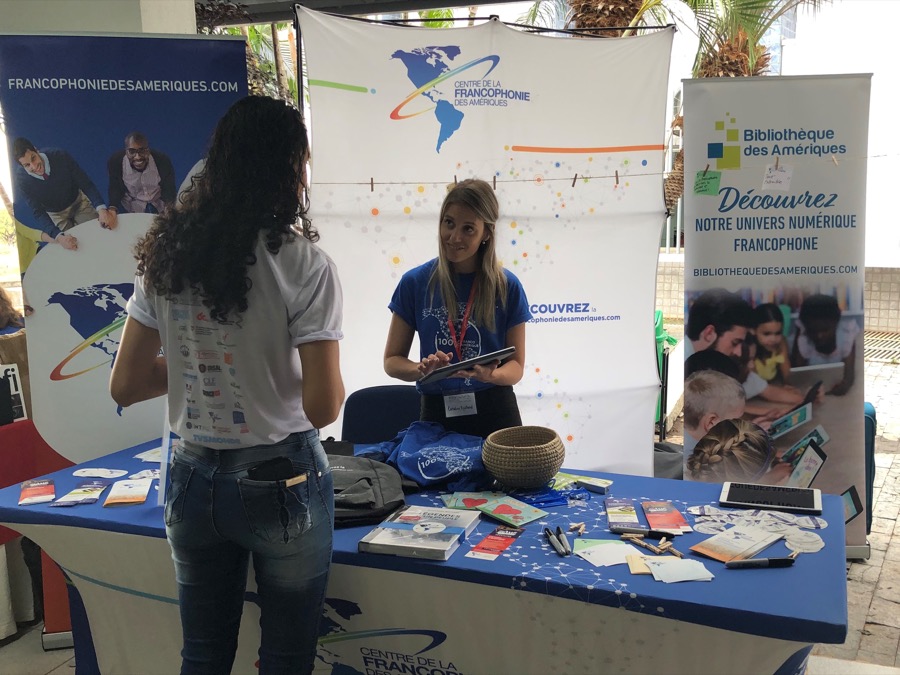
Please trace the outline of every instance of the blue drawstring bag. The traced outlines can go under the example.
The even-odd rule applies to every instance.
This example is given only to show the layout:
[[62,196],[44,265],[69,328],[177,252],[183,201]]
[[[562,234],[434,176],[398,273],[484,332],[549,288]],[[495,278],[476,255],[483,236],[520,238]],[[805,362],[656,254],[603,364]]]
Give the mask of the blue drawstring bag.
[[[439,423],[416,421],[393,440],[394,447],[385,461],[396,468],[402,476],[423,487],[443,486],[452,491],[476,491],[488,488],[493,481],[482,463],[481,455],[483,438],[446,431]],[[387,443],[382,443],[378,449],[369,446],[368,450],[387,452]]]

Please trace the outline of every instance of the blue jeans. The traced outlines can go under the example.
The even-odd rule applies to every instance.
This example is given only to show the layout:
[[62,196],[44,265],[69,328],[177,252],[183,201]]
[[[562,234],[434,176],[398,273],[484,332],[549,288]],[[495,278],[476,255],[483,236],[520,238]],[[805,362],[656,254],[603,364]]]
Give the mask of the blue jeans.
[[[293,434],[279,444],[240,449],[216,450],[188,443],[176,449],[172,462],[165,512],[166,529],[175,564],[183,633],[182,674],[228,674],[232,669],[244,601],[249,557],[253,557],[260,611],[261,641],[259,667],[260,675],[309,673],[313,668],[331,557],[333,525],[333,483],[330,469],[316,430]],[[293,462],[296,475],[307,475],[306,480],[287,488],[284,481],[256,481],[247,479],[247,470],[271,458],[286,456]]]

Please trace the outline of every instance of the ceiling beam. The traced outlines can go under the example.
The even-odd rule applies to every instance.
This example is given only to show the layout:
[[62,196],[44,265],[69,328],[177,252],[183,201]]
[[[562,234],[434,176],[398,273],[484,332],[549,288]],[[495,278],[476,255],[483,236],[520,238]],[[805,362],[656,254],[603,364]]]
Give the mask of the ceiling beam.
[[[441,0],[306,0],[298,4],[313,10],[348,15],[361,15],[395,13],[406,11],[413,12],[420,10],[443,8],[468,5],[464,4],[454,5],[453,1]],[[264,23],[292,21],[294,2],[289,0],[242,0],[241,4],[245,5],[253,23]],[[493,0],[492,4],[503,4],[522,0]]]

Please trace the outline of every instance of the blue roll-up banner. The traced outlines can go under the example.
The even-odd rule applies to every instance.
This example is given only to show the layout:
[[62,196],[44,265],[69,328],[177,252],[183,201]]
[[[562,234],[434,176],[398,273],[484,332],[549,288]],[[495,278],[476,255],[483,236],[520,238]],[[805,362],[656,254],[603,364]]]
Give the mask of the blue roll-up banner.
[[[98,36],[0,35],[0,102],[14,199],[25,303],[35,311],[26,319],[33,418],[42,437],[63,457],[78,463],[158,436],[163,410],[161,398],[120,410],[108,395],[108,380],[125,317],[125,303],[132,293],[135,268],[132,247],[153,219],[153,213],[172,203],[204,156],[214,125],[231,104],[247,94],[245,47],[241,38],[162,36]],[[104,206],[118,207],[118,226],[112,230],[101,227]],[[77,239],[77,249],[70,249],[55,240],[61,230]],[[34,147],[25,157],[14,157],[18,139],[25,139]]]

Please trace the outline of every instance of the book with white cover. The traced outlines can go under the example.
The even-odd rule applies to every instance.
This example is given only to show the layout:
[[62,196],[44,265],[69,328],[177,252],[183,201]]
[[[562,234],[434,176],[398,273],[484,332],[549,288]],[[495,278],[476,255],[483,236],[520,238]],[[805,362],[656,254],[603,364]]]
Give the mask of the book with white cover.
[[361,539],[358,546],[359,552],[379,553],[436,560],[447,560],[460,544],[475,528],[480,518],[480,512],[446,508],[411,505],[397,511]]

